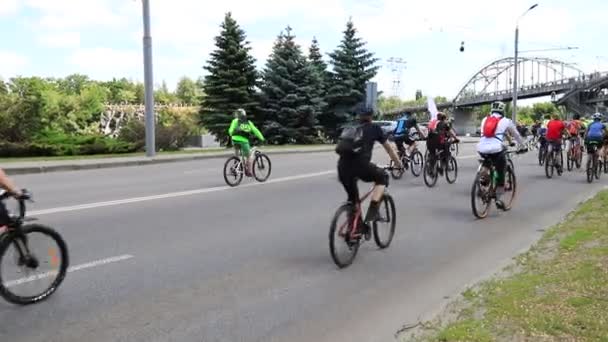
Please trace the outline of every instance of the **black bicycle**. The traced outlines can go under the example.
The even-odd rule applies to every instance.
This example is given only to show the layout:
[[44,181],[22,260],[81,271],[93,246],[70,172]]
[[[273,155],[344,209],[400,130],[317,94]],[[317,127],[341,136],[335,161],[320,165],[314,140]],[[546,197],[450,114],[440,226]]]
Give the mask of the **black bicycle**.
[[412,151],[409,155],[405,153],[399,152],[399,156],[401,161],[404,168],[402,169],[394,168],[394,163],[391,159],[390,164],[391,169],[391,176],[395,179],[400,179],[408,168],[411,170],[413,176],[419,177],[423,169],[424,161],[422,153],[418,149],[417,147],[414,147]]
[[431,156],[428,149],[425,154],[424,171],[423,179],[427,187],[434,187],[440,175],[445,174],[446,179],[449,184],[452,184],[456,182],[458,173],[458,165],[455,157],[448,151],[448,155],[444,157],[445,152],[441,149],[437,149],[435,156]]
[[546,155],[545,166],[545,173],[547,178],[552,178],[555,170],[559,176],[561,176],[563,172],[564,158],[563,153],[563,149],[559,147],[561,147],[560,143],[548,143],[548,150]]
[[538,161],[540,166],[543,166],[545,161],[548,149],[547,148],[548,143],[544,137],[540,137],[539,140],[538,157]]
[[[34,219],[25,219],[26,210],[25,201],[31,199],[31,194],[23,190],[23,196],[17,198],[18,206],[18,215],[9,215],[8,224],[0,228],[0,295],[6,300],[15,304],[24,305],[36,303],[47,298],[55,292],[65,278],[69,263],[68,250],[65,242],[59,233],[47,226],[36,224],[23,224]],[[2,203],[12,196],[6,192],[0,195]],[[16,266],[17,271],[13,273],[9,272],[11,266]],[[34,286],[39,280],[43,286]],[[35,293],[27,293],[29,289]]]
[[517,191],[517,183],[513,163],[509,155],[513,153],[519,154],[525,152],[520,152],[506,151],[507,155],[507,162],[505,174],[505,181],[504,186],[505,194],[501,197],[500,204],[496,199],[497,180],[498,174],[491,155],[485,154],[481,154],[480,164],[473,183],[471,191],[471,205],[474,216],[480,219],[487,217],[491,203],[495,201],[498,209],[505,211],[510,210]]
[[587,143],[587,164],[586,168],[587,182],[592,183],[594,178],[598,180],[600,179],[600,175],[602,171],[602,167],[604,163],[599,160],[598,150],[601,144],[600,142],[591,141]]
[[249,173],[253,177],[259,182],[265,182],[269,177],[271,173],[271,167],[272,167],[270,159],[267,155],[261,152],[254,147],[251,151],[251,158],[254,158],[252,165],[252,173],[247,172],[247,167],[246,158],[241,155],[240,149],[235,148],[235,154],[227,159],[224,165],[224,180],[229,186],[234,187],[240,184],[245,174]]

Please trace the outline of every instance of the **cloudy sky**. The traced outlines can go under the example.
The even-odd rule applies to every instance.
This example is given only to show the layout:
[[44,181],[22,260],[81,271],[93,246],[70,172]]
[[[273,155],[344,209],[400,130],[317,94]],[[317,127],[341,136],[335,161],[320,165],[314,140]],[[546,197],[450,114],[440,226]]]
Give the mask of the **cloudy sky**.
[[[263,67],[276,35],[288,25],[292,27],[299,43],[307,48],[313,36],[317,37],[324,52],[332,51],[340,40],[346,22],[350,16],[369,47],[381,61],[382,69],[376,78],[382,91],[390,92],[393,77],[385,61],[392,56],[408,61],[402,75],[401,97],[412,98],[417,88],[432,94],[452,97],[469,78],[486,63],[498,58],[513,55],[513,27],[518,16],[533,4],[534,0],[290,0],[151,0],[155,84],[165,80],[171,88],[182,74],[194,78],[203,74],[202,66],[213,48],[213,37],[217,35],[224,13],[230,10],[246,32],[259,66]],[[142,36],[141,0],[0,0],[0,76],[6,79],[16,75],[62,76],[72,73],[85,73],[96,79],[109,79],[122,76],[138,80],[143,80],[141,37]],[[539,7],[530,12],[520,23],[520,50],[528,50],[575,46],[578,50],[532,53],[526,55],[540,55],[578,64],[584,71],[608,70],[608,44],[606,44],[608,0],[539,0]],[[465,53],[459,52],[460,41],[465,41]]]

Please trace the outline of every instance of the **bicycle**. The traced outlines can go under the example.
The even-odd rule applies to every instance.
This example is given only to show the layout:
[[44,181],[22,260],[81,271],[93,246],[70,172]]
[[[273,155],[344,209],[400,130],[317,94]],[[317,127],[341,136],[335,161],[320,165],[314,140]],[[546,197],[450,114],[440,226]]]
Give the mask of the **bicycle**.
[[[19,206],[18,215],[9,217],[8,224],[0,228],[0,295],[9,302],[20,305],[26,305],[39,302],[47,298],[55,292],[63,281],[68,270],[69,260],[67,245],[59,233],[49,227],[37,224],[23,224],[36,219],[25,218],[26,212],[25,200],[31,200],[31,195],[24,190],[24,195],[17,199]],[[33,295],[26,295],[15,289],[20,285],[47,278],[51,278],[50,284],[38,293]],[[33,251],[34,242],[41,240],[36,236],[49,238],[55,244],[45,250],[37,249]],[[8,278],[4,273],[12,261],[20,268],[15,279]],[[30,275],[30,272],[38,270],[44,266],[50,266],[50,270],[36,275]],[[6,192],[0,195],[0,201],[4,201],[11,196]],[[42,260],[45,253],[50,260]]]
[[549,143],[548,150],[546,157],[545,164],[545,173],[547,178],[551,179],[556,169],[558,176],[561,176],[563,172],[563,150],[560,147],[559,153],[559,161],[556,148],[560,146],[561,143]]
[[450,145],[450,150],[451,154],[457,156],[459,153],[459,143],[455,142],[451,142]]
[[589,141],[587,144],[587,164],[586,168],[587,182],[592,183],[594,178],[598,180],[600,179],[601,169],[603,163],[600,163],[599,159],[598,150],[601,143],[596,141]]
[[[424,162],[423,156],[416,146],[415,146],[410,154],[399,152],[399,157],[404,167],[404,169],[393,168],[391,172],[392,178],[396,180],[401,178],[405,172],[409,168],[411,171],[413,176],[419,177],[421,173],[423,168]],[[391,159],[389,166],[394,168],[394,163]]]
[[[444,150],[438,149],[434,157],[431,156],[428,150],[426,151],[425,158],[424,176],[423,177],[426,186],[430,188],[435,186],[439,176],[445,172],[446,179],[449,184],[452,184],[456,182],[458,173],[458,165],[456,159],[448,151],[448,156],[444,158],[443,156]],[[453,176],[450,174],[453,173]]]
[[547,147],[548,143],[545,137],[541,137],[539,138],[538,147],[538,161],[540,166],[543,166],[545,161],[548,149]]
[[[330,225],[329,234],[329,243],[330,253],[335,264],[340,268],[344,268],[352,264],[360,246],[367,238],[362,239],[363,235],[359,228],[363,226],[361,203],[371,196],[375,185],[359,200],[358,204],[346,203],[340,206],[336,211]],[[396,224],[396,210],[394,201],[388,190],[388,175],[387,171],[393,171],[393,166],[383,167],[387,181],[387,185],[378,209],[381,218],[373,222],[372,229],[374,240],[377,246],[381,249],[388,248],[394,236]],[[337,244],[342,241],[345,243],[348,249],[348,254],[344,259],[339,252]],[[383,240],[380,235],[380,230],[379,223],[386,223],[388,227],[387,237]],[[345,215],[345,222],[340,221],[341,216]]]
[[[235,148],[235,154],[227,159],[224,165],[224,180],[229,186],[234,187],[241,183],[247,167],[246,158],[241,155],[240,149]],[[268,156],[258,150],[255,146],[251,151],[251,155],[254,159],[252,165],[252,173],[249,177],[253,177],[259,182],[265,182],[269,177],[271,173],[271,162]],[[261,172],[268,171],[265,175]]]
[[[473,215],[479,219],[487,217],[491,203],[497,199],[496,196],[497,180],[498,174],[491,155],[480,153],[479,166],[471,190],[471,204]],[[513,153],[520,154],[525,152],[505,151],[507,158],[507,163],[505,173],[505,193],[502,197],[500,206],[496,203],[497,208],[508,212],[512,207],[513,201],[516,195],[517,185],[513,163],[510,156]],[[510,200],[505,201],[505,197],[507,193],[511,194]],[[481,199],[481,204],[477,205],[477,199]]]
[[571,146],[567,153],[567,167],[568,171],[572,171],[575,165],[577,169],[580,169],[582,165],[582,158],[583,156],[580,139],[576,138],[577,139],[571,139]]

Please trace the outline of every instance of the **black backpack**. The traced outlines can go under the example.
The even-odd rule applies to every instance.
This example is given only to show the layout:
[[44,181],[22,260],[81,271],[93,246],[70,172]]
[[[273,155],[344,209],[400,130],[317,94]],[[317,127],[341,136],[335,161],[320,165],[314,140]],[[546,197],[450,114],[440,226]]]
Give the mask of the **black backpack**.
[[363,146],[363,125],[357,125],[344,128],[340,136],[337,144],[335,149],[336,153],[342,156],[356,156],[360,154]]

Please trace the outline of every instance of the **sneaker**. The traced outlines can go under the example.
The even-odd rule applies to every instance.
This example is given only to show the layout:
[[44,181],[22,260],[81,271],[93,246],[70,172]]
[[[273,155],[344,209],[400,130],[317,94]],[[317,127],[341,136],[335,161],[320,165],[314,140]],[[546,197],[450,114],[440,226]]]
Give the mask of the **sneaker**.
[[364,235],[366,241],[369,241],[371,238],[371,229],[368,223],[362,221],[358,221],[360,222],[359,227],[359,232],[363,235]]

